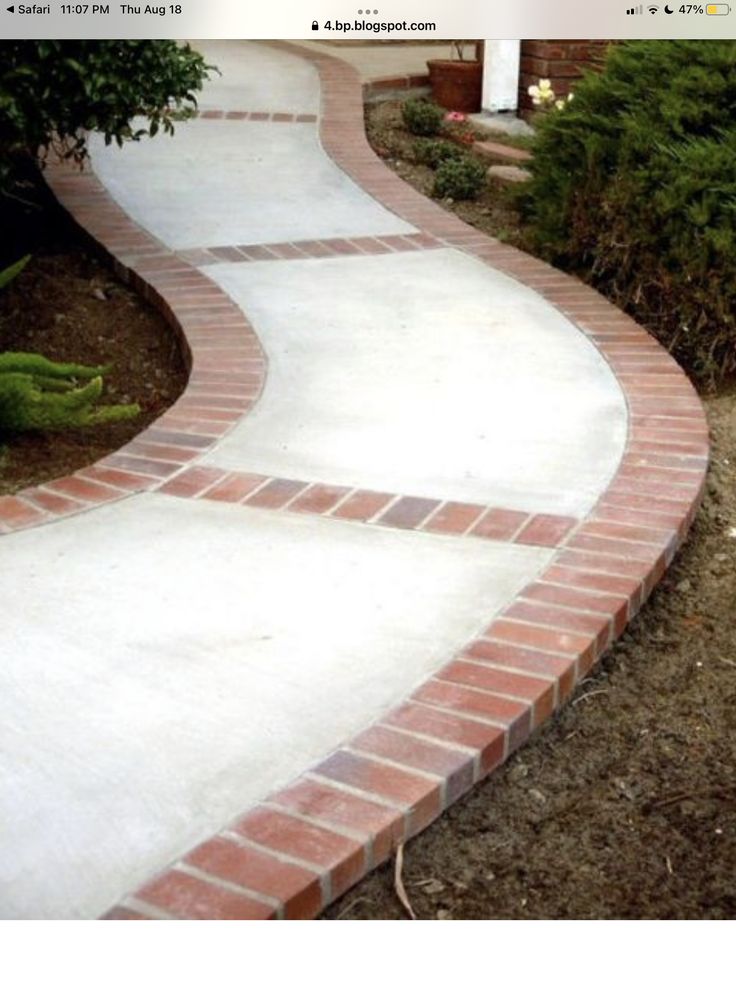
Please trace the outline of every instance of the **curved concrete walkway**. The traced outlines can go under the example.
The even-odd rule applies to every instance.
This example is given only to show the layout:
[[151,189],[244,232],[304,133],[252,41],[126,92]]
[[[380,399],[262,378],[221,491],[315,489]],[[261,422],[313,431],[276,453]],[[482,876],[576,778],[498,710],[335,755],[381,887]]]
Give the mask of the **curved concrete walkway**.
[[121,273],[159,305],[180,333],[193,364],[189,387],[178,405],[125,449],[78,474],[0,502],[0,550],[5,681],[0,698],[2,829],[0,837],[0,915],[18,917],[127,917],[312,916],[499,763],[560,704],[653,588],[693,518],[707,461],[707,436],[699,403],[681,372],[651,339],[592,290],[475,232],[408,188],[369,153],[362,132],[359,78],[346,63],[293,46],[207,41],[202,49],[224,74],[206,87],[200,118],[178,128],[176,136],[113,149],[93,140],[93,175],[54,170],[49,179],[64,203],[113,256]]

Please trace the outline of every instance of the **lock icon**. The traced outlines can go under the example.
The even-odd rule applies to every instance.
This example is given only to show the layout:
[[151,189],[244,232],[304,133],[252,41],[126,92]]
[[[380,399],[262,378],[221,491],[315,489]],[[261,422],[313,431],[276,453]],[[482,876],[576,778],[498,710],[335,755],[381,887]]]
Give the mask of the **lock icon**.
[[315,19],[312,23],[312,30],[314,31],[318,31],[319,29],[319,25],[318,23]]

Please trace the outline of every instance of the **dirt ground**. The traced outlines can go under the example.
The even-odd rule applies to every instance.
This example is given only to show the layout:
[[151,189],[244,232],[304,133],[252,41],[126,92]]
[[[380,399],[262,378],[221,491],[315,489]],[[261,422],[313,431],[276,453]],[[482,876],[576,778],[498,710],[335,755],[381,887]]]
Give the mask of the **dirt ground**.
[[49,230],[23,273],[0,294],[0,351],[25,351],[39,353],[53,359],[93,365],[111,363],[113,368],[105,378],[105,392],[100,403],[137,402],[142,410],[136,420],[60,432],[0,436],[0,494],[12,494],[26,486],[52,479],[84,466],[118,448],[155,420],[181,393],[186,382],[186,370],[173,332],[161,317],[121,282],[97,259],[80,234],[59,215],[49,215]]
[[[727,919],[736,916],[736,543],[736,385],[704,396],[712,434],[712,460],[706,499],[687,542],[650,601],[589,678],[575,692],[569,705],[550,721],[510,761],[405,848],[403,879],[417,917],[434,919],[663,918]],[[375,872],[325,912],[324,918],[395,919],[406,917],[393,889],[393,865]]]

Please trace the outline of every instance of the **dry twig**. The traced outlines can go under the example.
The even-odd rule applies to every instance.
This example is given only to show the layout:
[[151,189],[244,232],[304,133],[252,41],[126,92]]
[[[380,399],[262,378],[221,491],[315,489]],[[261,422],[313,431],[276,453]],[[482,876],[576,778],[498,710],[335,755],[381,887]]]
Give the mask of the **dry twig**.
[[604,689],[600,689],[588,692],[580,696],[573,701],[572,704],[574,706],[588,699],[588,698],[603,694],[609,694],[608,690]]
[[733,800],[736,794],[736,787],[725,787],[706,788],[698,790],[685,791],[663,798],[649,802],[645,806],[645,812],[665,808],[684,801],[700,799]]
[[405,889],[402,876],[403,868],[403,855],[404,845],[403,842],[398,845],[395,862],[394,887],[397,896],[401,904],[411,919],[416,921],[416,916],[412,907]]

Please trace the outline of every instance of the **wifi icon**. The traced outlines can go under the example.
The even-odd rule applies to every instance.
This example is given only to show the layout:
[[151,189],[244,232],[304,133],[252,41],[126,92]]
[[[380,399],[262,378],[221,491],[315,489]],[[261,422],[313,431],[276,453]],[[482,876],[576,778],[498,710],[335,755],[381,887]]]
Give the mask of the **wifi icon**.
[[647,9],[648,9],[649,13],[653,15],[657,13],[659,9],[660,8],[656,5],[649,5]]

